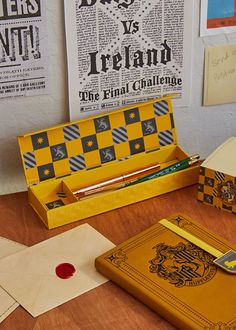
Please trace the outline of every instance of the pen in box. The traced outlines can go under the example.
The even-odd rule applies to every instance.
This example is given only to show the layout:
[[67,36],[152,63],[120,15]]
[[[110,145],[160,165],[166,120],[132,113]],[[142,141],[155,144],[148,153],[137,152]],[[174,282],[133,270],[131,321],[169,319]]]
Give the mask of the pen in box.
[[83,187],[75,191],[73,191],[73,193],[78,199],[83,198],[90,195],[106,191],[113,190],[124,187],[126,185],[146,175],[155,172],[159,167],[160,169],[160,164],[158,163],[153,165],[152,165],[121,175],[99,182],[96,183],[85,187]]
[[169,174],[176,172],[189,167],[190,166],[198,162],[198,161],[200,157],[198,154],[195,154],[195,155],[188,157],[182,160],[163,169],[153,173],[145,176],[132,182],[125,185],[126,186],[134,185],[139,183],[147,181],[153,179]]

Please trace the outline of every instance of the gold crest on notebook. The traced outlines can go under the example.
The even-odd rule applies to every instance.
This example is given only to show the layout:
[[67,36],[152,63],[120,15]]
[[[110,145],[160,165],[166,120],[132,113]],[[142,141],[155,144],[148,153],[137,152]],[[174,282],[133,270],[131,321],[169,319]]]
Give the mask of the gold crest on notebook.
[[175,246],[171,246],[161,243],[154,247],[153,249],[156,249],[156,257],[155,257],[149,261],[150,265],[149,270],[151,273],[155,273],[164,280],[168,280],[170,284],[172,284],[179,288],[186,286],[195,286],[199,285],[204,284],[210,280],[215,276],[217,270],[215,265],[213,263],[214,258],[212,256],[196,246],[196,245],[189,243],[185,244],[181,242]]

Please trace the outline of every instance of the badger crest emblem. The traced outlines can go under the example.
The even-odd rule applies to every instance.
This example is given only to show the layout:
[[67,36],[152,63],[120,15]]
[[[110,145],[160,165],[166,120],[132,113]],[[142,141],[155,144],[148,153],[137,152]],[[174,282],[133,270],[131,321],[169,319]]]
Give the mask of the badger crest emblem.
[[103,150],[102,152],[104,160],[109,161],[113,160],[114,158],[114,153],[113,155],[112,150],[106,149],[107,150]]
[[236,204],[236,185],[234,185],[232,181],[225,181],[227,182],[222,182],[222,183],[218,185],[218,195],[217,195],[224,203],[228,205],[232,205]]
[[109,127],[108,123],[107,123],[105,118],[99,118],[101,119],[97,119],[97,124],[99,129],[104,130],[110,129],[109,128]]
[[64,151],[63,150],[62,146],[56,146],[58,147],[54,147],[53,149],[54,155],[55,153],[55,158],[60,159],[62,159],[66,157],[66,155]]
[[151,134],[155,132],[155,128],[152,122],[153,121],[146,121],[148,122],[144,122],[145,131],[149,134]]
[[149,261],[149,270],[151,273],[155,273],[164,280],[168,280],[170,284],[172,284],[179,288],[186,286],[195,286],[199,285],[204,284],[213,278],[216,273],[217,269],[213,262],[214,258],[209,254],[196,246],[190,243],[185,244],[181,242],[175,246],[170,246],[163,243],[157,245],[152,248],[156,250],[156,256]]

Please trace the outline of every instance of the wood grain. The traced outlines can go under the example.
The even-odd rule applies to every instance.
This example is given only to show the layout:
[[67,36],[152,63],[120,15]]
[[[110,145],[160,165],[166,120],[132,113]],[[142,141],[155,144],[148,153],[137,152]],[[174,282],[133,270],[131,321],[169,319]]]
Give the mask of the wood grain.
[[[27,201],[27,193],[22,193],[0,196],[0,216],[1,222],[0,235],[26,245],[31,246],[43,240],[47,239],[81,224],[87,222],[114,243],[118,244],[147,228],[161,219],[175,213],[184,213],[231,242],[236,244],[236,216],[202,204],[196,200],[197,186],[192,186],[112,211],[81,221],[52,230],[46,229]],[[109,282],[36,318],[31,317],[22,307],[18,307],[0,326],[3,330],[15,329],[20,330],[61,329],[72,330],[76,329],[89,330],[97,329],[106,330],[113,330],[120,329],[124,330],[149,329],[171,330],[175,328],[155,313],[113,283]]]

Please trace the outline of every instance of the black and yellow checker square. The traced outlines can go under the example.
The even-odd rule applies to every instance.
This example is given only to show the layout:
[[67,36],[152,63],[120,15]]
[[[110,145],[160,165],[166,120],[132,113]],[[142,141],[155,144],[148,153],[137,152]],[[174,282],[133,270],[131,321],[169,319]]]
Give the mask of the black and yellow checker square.
[[144,136],[143,140],[144,140],[145,151],[150,151],[159,149],[160,147],[158,136],[159,135],[156,134],[152,135]]
[[56,162],[61,160],[64,159],[68,158],[67,150],[66,148],[66,144],[64,143],[60,143],[62,144],[55,145],[50,147],[52,158],[53,162]]
[[165,130],[167,131],[162,131],[158,133],[158,137],[160,146],[172,145],[173,144],[175,140],[174,139],[174,135],[172,130]]
[[86,166],[84,156],[83,154],[79,154],[69,158],[70,169],[71,173],[74,172],[75,172],[86,169]]
[[28,152],[32,152],[34,150],[31,136],[27,136],[25,137],[24,138],[24,143],[20,143],[20,147],[22,155],[23,154]]
[[48,137],[47,132],[41,132],[43,133],[38,133],[31,136],[32,141],[33,149],[36,150],[48,147],[49,145]]
[[55,177],[61,177],[67,175],[71,173],[69,161],[69,159],[63,159],[58,161],[53,164],[54,165],[54,169]]
[[82,144],[80,139],[75,139],[77,140],[74,140],[66,142],[66,146],[67,152],[69,158],[72,157],[79,155],[77,154],[82,154],[83,152]]
[[84,153],[87,153],[98,149],[98,143],[97,138],[95,133],[94,135],[86,136],[81,138],[82,146]]
[[[203,187],[204,186],[205,178],[205,176],[200,174],[199,175],[199,185],[200,183]],[[201,172],[201,169],[200,170]]]
[[116,158],[114,146],[108,146],[110,147],[103,148],[99,150],[100,154],[101,162],[101,164],[109,162],[116,160]]
[[203,202],[204,202],[211,205],[213,204],[213,201],[214,197],[212,195],[205,193],[203,195]]
[[198,185],[198,192],[203,193],[204,191],[204,184],[200,183]]
[[64,139],[63,128],[58,129],[50,130],[48,132],[47,131],[49,144],[50,146],[60,144],[64,142]]
[[112,129],[119,128],[117,127],[122,127],[126,125],[124,113],[122,112],[116,112],[111,114],[110,113],[109,117],[111,128]]
[[145,151],[144,140],[143,138],[139,138],[134,140],[129,141],[130,149],[130,154],[132,155],[140,153]]
[[96,135],[98,146],[99,149],[107,147],[113,144],[113,142],[112,133],[110,129],[109,131],[107,131],[99,133]]
[[230,212],[232,212],[233,208],[232,206],[222,203],[222,209],[226,210]]
[[200,175],[203,179],[205,175],[205,167],[200,167]]
[[206,177],[214,179],[215,175],[215,171],[211,170],[212,169],[205,168],[204,173],[204,177]]
[[100,166],[101,165],[101,161],[100,154],[99,150],[95,150],[84,154],[84,159],[87,170],[88,169]]
[[212,187],[214,187],[215,183],[215,179],[214,178],[208,177],[205,176],[204,180],[204,184],[207,186]]
[[139,108],[134,108],[132,109],[126,110],[125,109],[124,114],[126,125],[128,125],[139,122],[140,120]]
[[200,191],[198,190],[203,188],[198,188],[197,199],[202,202],[203,202],[204,195],[203,191]]
[[127,130],[125,126],[120,126],[122,127],[119,127],[112,129],[112,136],[114,145],[122,143],[128,141],[128,135]]
[[28,182],[31,184],[35,184],[40,182],[38,181],[40,181],[37,167],[33,168],[30,168],[26,170],[27,179],[27,183]]
[[128,140],[134,140],[134,139],[142,137],[143,135],[142,125],[141,122],[139,122],[129,125],[127,125],[126,128],[128,136]]
[[204,185],[204,193],[208,194],[209,195],[213,195],[213,187],[208,186]]
[[111,128],[109,117],[107,114],[106,116],[100,117],[94,119],[94,124],[96,132],[97,133],[98,133],[110,130]]
[[171,122],[172,115],[171,117],[168,113],[168,115],[165,115],[160,117],[156,117],[156,122],[158,131],[160,131],[169,130],[175,128],[172,125],[172,120]]
[[125,158],[129,156],[130,156],[130,147],[129,142],[125,142],[123,143],[117,144],[114,146],[115,150],[116,157],[118,160],[121,159]]
[[48,148],[45,148],[37,150],[34,151],[35,159],[37,166],[41,166],[45,164],[48,164],[53,162],[51,152],[50,147],[46,147]]
[[85,120],[83,121],[79,123],[78,122],[80,134],[81,139],[83,137],[84,137],[96,134],[96,128],[95,130],[94,120]]
[[27,152],[23,154],[23,163],[25,167],[25,169],[33,168],[36,167],[36,161],[34,152]]
[[155,118],[155,116],[153,104],[148,104],[150,105],[143,106],[139,108],[140,120],[143,121],[147,120],[151,118]]
[[156,122],[155,118],[152,118],[145,120],[141,122],[142,128],[143,136],[152,135],[150,134],[155,134],[157,133],[157,129]]
[[169,101],[167,100],[159,100],[161,101],[154,102],[153,105],[154,112],[157,117],[161,117],[167,115],[171,110],[171,106]]
[[55,176],[54,167],[52,163],[48,163],[50,164],[47,164],[40,166],[36,169],[38,169],[38,174],[40,181],[43,181],[54,178]]
[[69,125],[66,125],[63,129],[64,140],[65,142],[70,141],[78,140],[80,137],[80,129],[78,124],[73,124]]

